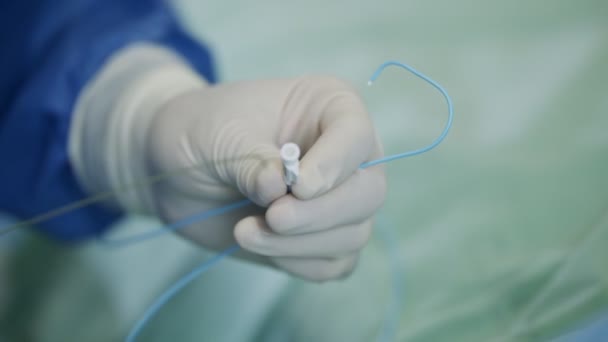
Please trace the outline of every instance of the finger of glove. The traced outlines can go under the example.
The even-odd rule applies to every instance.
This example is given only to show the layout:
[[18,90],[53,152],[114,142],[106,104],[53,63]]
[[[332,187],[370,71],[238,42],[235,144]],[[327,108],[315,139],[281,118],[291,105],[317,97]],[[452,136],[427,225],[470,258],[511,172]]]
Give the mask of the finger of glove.
[[331,191],[311,200],[304,201],[290,195],[281,197],[270,206],[265,215],[267,223],[272,231],[282,235],[288,235],[308,233],[322,231],[337,226],[350,225],[365,221],[374,214],[383,203],[386,195],[386,178],[382,167],[374,167],[364,170],[358,170],[347,180]]
[[226,162],[226,166],[216,168],[220,174],[220,178],[227,179],[229,183],[235,184],[239,191],[258,205],[266,207],[273,201],[287,193],[287,187],[283,179],[283,173],[282,164],[279,157],[279,150],[277,146],[270,143],[257,143],[244,137],[242,142],[238,143],[239,152],[227,154],[235,156]]
[[312,259],[290,258],[285,257],[273,258],[270,260],[278,267],[293,275],[310,281],[323,282],[333,280],[339,280],[348,277],[354,270],[358,262],[358,254],[353,254],[339,258],[323,259],[310,258]]
[[338,227],[320,232],[297,235],[281,235],[273,233],[268,227],[262,216],[251,216],[239,221],[235,228],[235,237],[238,243],[245,249],[261,255],[277,257],[339,257],[362,249],[370,239],[372,230],[372,219],[368,220],[363,223]]
[[375,142],[373,126],[362,102],[354,92],[346,89],[340,89],[334,91],[327,101],[319,119],[320,135],[304,155],[300,164],[300,174],[296,184],[292,186],[292,191],[295,196],[304,200],[310,199],[325,193],[346,179],[359,168],[360,164],[367,160],[374,149]]

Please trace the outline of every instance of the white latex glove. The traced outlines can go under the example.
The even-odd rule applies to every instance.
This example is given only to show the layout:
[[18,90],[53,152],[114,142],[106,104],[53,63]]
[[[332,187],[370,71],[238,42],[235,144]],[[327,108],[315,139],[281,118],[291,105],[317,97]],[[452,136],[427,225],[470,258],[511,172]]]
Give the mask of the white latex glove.
[[[237,242],[244,250],[239,257],[275,266],[297,276],[316,281],[340,278],[350,273],[356,265],[359,252],[369,240],[372,229],[372,216],[383,202],[386,189],[385,176],[381,167],[358,169],[361,163],[381,157],[382,152],[369,117],[362,102],[353,89],[343,82],[329,77],[305,77],[296,79],[241,82],[210,87],[201,82],[160,101],[162,90],[154,90],[142,95],[138,101],[146,110],[135,109],[130,121],[147,123],[139,127],[133,126],[132,142],[115,148],[131,150],[127,155],[143,157],[117,162],[123,166],[109,167],[109,174],[129,174],[133,181],[143,179],[147,175],[168,174],[172,175],[147,190],[133,193],[135,205],[118,200],[126,207],[145,209],[170,222],[247,197],[258,205],[231,212],[182,229],[180,233],[203,246],[219,251]],[[288,195],[278,150],[285,142],[295,142],[302,150],[299,179]],[[193,77],[186,65],[180,65],[170,78],[182,72]],[[145,73],[158,73],[158,67]],[[179,83],[166,79],[164,84]]]

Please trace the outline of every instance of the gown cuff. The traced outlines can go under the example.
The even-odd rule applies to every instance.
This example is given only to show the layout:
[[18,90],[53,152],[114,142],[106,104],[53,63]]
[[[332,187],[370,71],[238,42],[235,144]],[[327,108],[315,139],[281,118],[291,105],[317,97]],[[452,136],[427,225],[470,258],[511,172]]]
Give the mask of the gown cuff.
[[160,45],[148,43],[138,43],[127,47],[115,53],[92,80],[86,85],[77,100],[70,127],[68,148],[70,161],[75,171],[78,182],[90,194],[98,194],[110,191],[114,192],[113,200],[109,201],[110,205],[132,213],[145,214],[154,214],[151,186],[145,185],[152,175],[147,172],[146,151],[146,136],[153,117],[166,102],[179,95],[198,88],[207,87],[207,82],[185,60],[171,50]]

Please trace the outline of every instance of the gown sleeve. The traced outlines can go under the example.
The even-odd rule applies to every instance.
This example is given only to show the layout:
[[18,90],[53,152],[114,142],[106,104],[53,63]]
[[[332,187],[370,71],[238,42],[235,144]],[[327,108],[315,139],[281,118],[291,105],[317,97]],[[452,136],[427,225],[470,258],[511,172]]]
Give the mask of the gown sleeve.
[[[0,210],[10,213],[23,220],[29,219],[83,199],[87,196],[76,180],[68,155],[68,135],[73,108],[81,90],[112,54],[132,43],[148,42],[162,45],[174,51],[186,59],[197,72],[210,82],[215,82],[212,59],[208,50],[183,31],[169,5],[162,0],[23,0],[19,1],[3,1],[0,5],[0,113]],[[57,239],[73,241],[101,234],[121,213],[99,204],[93,204],[38,223],[36,229]]]

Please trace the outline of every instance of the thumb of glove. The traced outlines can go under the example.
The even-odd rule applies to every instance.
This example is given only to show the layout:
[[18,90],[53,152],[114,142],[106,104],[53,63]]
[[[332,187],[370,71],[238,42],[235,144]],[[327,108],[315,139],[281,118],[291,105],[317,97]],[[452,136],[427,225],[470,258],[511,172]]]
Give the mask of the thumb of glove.
[[279,147],[273,143],[255,136],[251,129],[238,125],[233,125],[221,134],[216,145],[214,167],[220,179],[235,187],[245,196],[258,205],[266,207],[275,200],[287,193],[287,187],[283,178],[283,170]]

